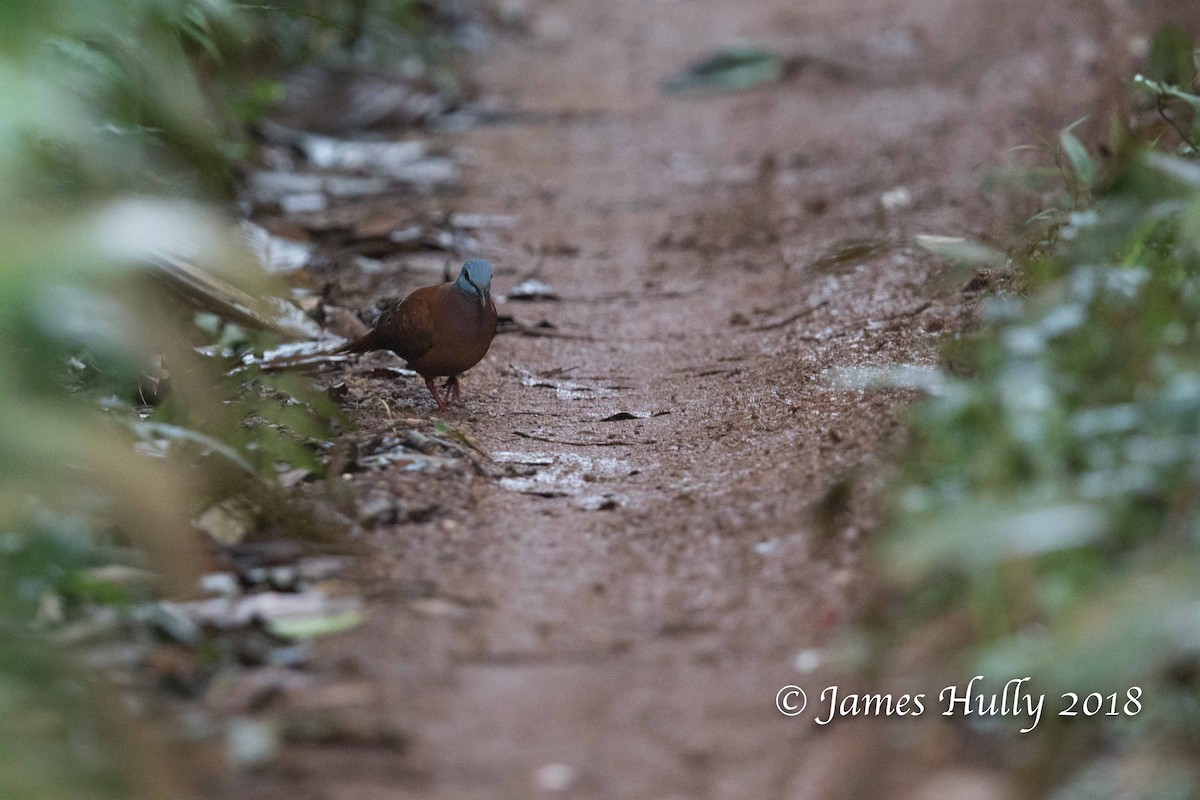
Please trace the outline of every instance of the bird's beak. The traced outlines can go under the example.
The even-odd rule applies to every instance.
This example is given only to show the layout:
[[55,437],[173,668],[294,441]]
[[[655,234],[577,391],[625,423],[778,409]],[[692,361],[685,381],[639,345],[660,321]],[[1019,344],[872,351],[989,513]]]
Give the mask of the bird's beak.
[[486,307],[487,303],[490,298],[490,290],[486,289],[482,289],[468,277],[466,277],[467,282],[474,288],[479,299],[481,307]]

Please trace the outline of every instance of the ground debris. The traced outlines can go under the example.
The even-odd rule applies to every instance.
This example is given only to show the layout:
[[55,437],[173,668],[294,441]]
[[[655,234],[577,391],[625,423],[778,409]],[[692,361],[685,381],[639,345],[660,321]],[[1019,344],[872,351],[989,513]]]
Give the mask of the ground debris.
[[283,370],[295,370],[318,369],[327,365],[345,363],[353,359],[350,355],[335,352],[338,347],[347,343],[346,338],[323,336],[319,338],[283,344],[265,351],[260,356],[250,351],[243,356],[241,365],[230,371],[232,375],[251,367],[267,372]]
[[881,209],[886,212],[894,212],[912,205],[914,201],[912,193],[907,187],[902,185],[882,193],[879,199]]
[[801,309],[780,319],[759,324],[751,327],[750,330],[758,332],[782,328],[807,317],[819,310],[829,305],[830,300],[824,299],[814,304]]
[[322,210],[328,203],[328,198],[360,198],[385,193],[389,187],[389,181],[381,177],[360,177],[296,172],[280,170],[259,170],[249,174],[244,187],[245,199],[257,207],[292,206],[284,210],[292,212]]
[[240,714],[261,712],[271,707],[280,705],[288,695],[312,688],[316,679],[310,674],[287,668],[274,666],[241,672],[229,672],[217,675],[205,695],[205,705],[215,711],[226,714]]
[[599,440],[558,439],[515,429],[514,434],[522,438],[549,443],[573,446],[599,446],[597,447],[652,445],[657,443],[653,440],[629,441],[612,438]]
[[339,139],[321,135],[302,134],[297,137],[299,147],[309,162],[319,169],[346,172],[353,172],[392,177],[403,175],[410,166],[426,157],[428,153],[427,143],[420,140],[396,141]]
[[318,131],[332,135],[356,133],[373,128],[402,128],[434,119],[452,107],[450,98],[425,81],[413,79],[402,74],[356,65],[334,65],[318,64],[305,67],[289,75],[285,82],[286,100],[276,114],[281,123],[264,122],[259,125],[259,134],[271,143],[288,144],[287,131],[299,129]]
[[519,217],[512,215],[486,214],[480,213],[452,212],[448,218],[448,222],[451,227],[464,230],[495,229],[511,230],[518,225]]
[[528,278],[512,288],[506,296],[508,300],[517,301],[556,301],[561,299],[550,285],[536,278]]
[[298,241],[273,235],[267,229],[243,219],[242,227],[259,262],[269,272],[283,273],[292,272],[305,267],[311,262],[315,250],[311,243]]
[[838,274],[854,268],[860,262],[885,252],[894,247],[893,243],[885,239],[864,237],[841,240],[828,247],[823,253],[807,265],[807,269],[820,274]]
[[[456,187],[463,177],[458,159],[433,153],[427,141],[415,139],[397,141],[383,138],[343,138],[293,129],[274,123],[265,123],[260,130],[269,133],[271,138],[298,151],[309,165],[324,174],[345,175],[361,175],[386,187],[389,182],[420,190]],[[279,202],[283,197],[321,193],[332,196],[349,196],[375,193],[373,184],[351,184],[321,181],[322,174],[308,174],[277,169],[267,173],[274,196],[268,200],[262,172],[251,176],[251,185],[257,191],[256,202]],[[312,178],[317,178],[320,182],[314,185]],[[296,176],[290,181],[285,175]]]
[[582,399],[587,398],[615,396],[621,387],[613,385],[588,385],[580,382],[554,379],[548,375],[536,375],[525,368],[510,364],[509,368],[518,378],[522,386],[533,388],[547,388],[554,389],[557,399]]
[[246,717],[235,717],[225,727],[225,742],[226,756],[229,763],[239,769],[248,769],[259,766],[274,757],[278,750],[280,742],[275,726],[268,721]]
[[413,741],[411,735],[397,724],[380,718],[379,712],[368,703],[363,706],[334,706],[324,709],[299,709],[283,716],[283,738],[290,743],[299,744],[380,749],[401,753],[407,750]]
[[510,314],[500,314],[498,320],[498,334],[517,333],[523,336],[538,338],[553,338],[583,341],[595,341],[595,338],[589,335],[568,333],[559,331],[554,324],[546,320],[530,325],[520,321]]
[[667,415],[672,412],[663,410],[655,412],[632,412],[622,411],[611,414],[598,420],[600,422],[609,422],[624,421],[642,419],[649,419],[655,417]]
[[176,602],[166,601],[156,604],[157,610],[175,620],[185,620],[197,626],[214,630],[229,630],[246,627],[256,623],[267,624],[320,620],[343,614],[361,613],[361,600],[355,596],[332,597],[322,590],[314,588],[296,592],[267,591],[238,597],[220,597],[204,600]]
[[188,303],[200,310],[210,312],[225,320],[260,330],[272,330],[292,339],[314,338],[321,334],[321,328],[290,301],[268,295],[253,296],[187,261],[164,253],[158,255],[153,264],[157,275],[168,282]]
[[541,765],[534,773],[533,782],[536,791],[550,793],[563,793],[572,789],[578,783],[578,771],[570,765],[561,763],[549,763]]
[[248,502],[235,498],[211,506],[193,520],[193,525],[210,536],[214,541],[227,546],[239,543],[256,525],[257,511]]
[[629,475],[632,471],[625,460],[613,458],[596,458],[573,453],[533,453],[517,451],[500,451],[492,454],[492,459],[499,464],[527,468],[497,479],[498,484],[507,490],[546,498],[572,497],[576,507],[582,510],[610,510],[622,504],[617,493],[596,491],[598,483]]
[[458,460],[456,456],[462,455],[461,448],[454,447],[446,443],[446,450],[455,455],[446,455],[422,449],[423,442],[432,442],[433,438],[416,431],[410,431],[402,437],[386,437],[378,444],[380,449],[358,458],[358,467],[368,469],[399,468],[404,470],[419,471],[441,467],[454,467]]

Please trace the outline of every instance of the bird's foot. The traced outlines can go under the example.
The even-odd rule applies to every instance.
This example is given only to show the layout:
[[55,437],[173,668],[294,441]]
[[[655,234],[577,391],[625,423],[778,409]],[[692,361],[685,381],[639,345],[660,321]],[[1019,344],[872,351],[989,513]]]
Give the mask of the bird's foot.
[[442,387],[443,391],[447,391],[447,399],[451,402],[459,402],[461,395],[461,388],[457,376],[450,376],[445,382]]
[[445,412],[449,410],[441,395],[439,393],[436,385],[432,378],[426,378],[425,381],[427,387],[433,396],[437,404],[439,411]]

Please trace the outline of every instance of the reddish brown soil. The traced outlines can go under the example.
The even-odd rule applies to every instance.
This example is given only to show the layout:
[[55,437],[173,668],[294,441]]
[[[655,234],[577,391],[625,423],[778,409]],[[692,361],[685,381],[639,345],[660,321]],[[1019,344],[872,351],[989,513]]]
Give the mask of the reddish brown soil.
[[[357,706],[331,690],[331,708],[404,738],[402,748],[340,742],[291,746],[278,764],[229,788],[237,797],[354,800],[560,796],[607,798],[733,798],[899,796],[913,789],[907,778],[863,789],[874,775],[853,725],[822,729],[774,710],[775,691],[788,682],[820,687],[840,680],[832,667],[797,673],[796,654],[844,635],[871,588],[865,564],[876,529],[881,470],[907,395],[839,390],[830,381],[831,368],[935,361],[938,345],[969,320],[975,295],[931,285],[939,265],[907,243],[919,232],[997,237],[1011,208],[979,191],[988,166],[1104,103],[1107,77],[1126,59],[1130,31],[1122,2],[952,0],[558,1],[527,4],[527,33],[505,35],[479,57],[480,87],[535,115],[440,138],[469,152],[471,184],[463,194],[431,201],[461,211],[517,215],[495,285],[500,294],[536,268],[564,299],[501,307],[529,327],[546,319],[551,336],[500,335],[487,359],[465,377],[466,407],[442,418],[479,449],[448,467],[360,472],[346,479],[342,504],[351,518],[374,495],[395,498],[401,523],[362,525],[371,618],[360,631],[325,641],[321,655],[329,685],[365,685]],[[712,50],[740,40],[814,58],[785,82],[735,94],[686,99],[662,94],[659,81]],[[350,381],[361,428],[349,441],[429,426],[434,408],[419,379]],[[413,268],[369,284],[374,297],[402,295],[431,277]],[[885,212],[880,195],[903,185],[912,204]],[[885,243],[838,262],[848,239]],[[840,507],[830,489],[849,477],[857,487]],[[964,784],[981,797],[998,786],[976,778]],[[912,756],[938,769],[941,749]],[[638,418],[604,422],[619,411]]]

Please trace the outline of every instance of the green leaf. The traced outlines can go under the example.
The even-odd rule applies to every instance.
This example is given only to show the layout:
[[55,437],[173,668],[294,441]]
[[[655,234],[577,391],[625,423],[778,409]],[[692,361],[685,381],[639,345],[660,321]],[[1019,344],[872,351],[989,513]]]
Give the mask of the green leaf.
[[902,580],[912,580],[947,565],[975,572],[995,568],[1002,562],[1082,547],[1096,540],[1108,531],[1109,523],[1105,512],[1095,504],[1065,503],[1041,506],[1015,499],[1004,502],[988,499],[978,499],[961,504],[945,513],[914,519],[907,535],[893,540],[887,556],[890,571]]
[[252,465],[233,448],[209,435],[180,426],[166,423],[143,421],[129,421],[129,426],[145,441],[149,442],[159,438],[173,441],[193,444],[222,457],[231,462],[250,474],[257,474]]
[[1152,79],[1177,86],[1190,85],[1197,71],[1193,59],[1194,44],[1190,33],[1179,23],[1171,23],[1159,29],[1152,38],[1147,59],[1147,72]]
[[1077,182],[1080,189],[1085,190],[1090,189],[1095,183],[1097,172],[1095,163],[1084,145],[1068,128],[1060,132],[1060,143],[1071,164]]
[[293,639],[307,639],[339,633],[355,628],[365,622],[365,615],[359,609],[324,616],[305,618],[275,619],[268,621],[267,628],[273,635]]
[[1164,175],[1175,180],[1193,187],[1200,187],[1200,164],[1194,161],[1161,153],[1147,153],[1144,157],[1144,162],[1148,165]]
[[716,91],[734,91],[780,80],[784,73],[784,62],[778,54],[756,46],[748,45],[723,49],[690,67],[677,77],[664,82],[663,89],[669,92],[679,92],[705,90]]
[[965,266],[1003,268],[1007,266],[1008,258],[1004,252],[962,237],[945,236],[929,234],[918,234],[915,238],[916,244],[929,252]]
[[1134,78],[1134,83],[1155,94],[1167,97],[1173,97],[1184,101],[1200,111],[1200,96],[1183,90],[1177,86],[1153,80],[1137,74]]

